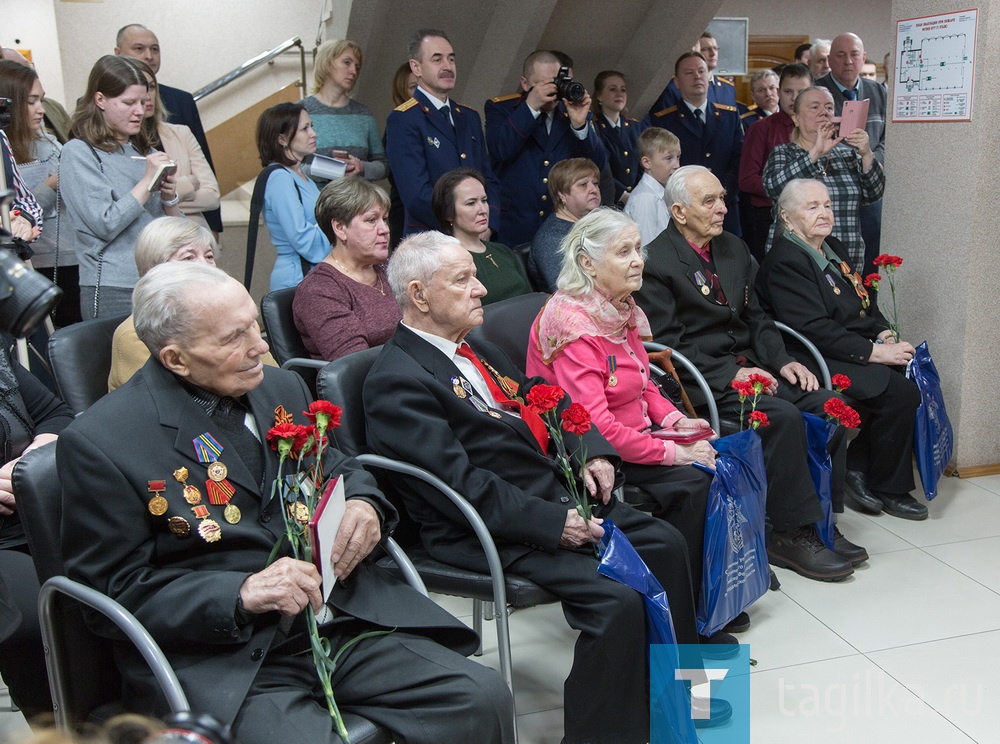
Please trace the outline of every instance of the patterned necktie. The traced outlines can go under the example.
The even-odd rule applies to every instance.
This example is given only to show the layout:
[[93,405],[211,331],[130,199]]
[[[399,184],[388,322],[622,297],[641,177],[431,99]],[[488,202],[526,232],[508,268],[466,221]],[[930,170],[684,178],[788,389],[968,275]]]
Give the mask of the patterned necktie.
[[237,453],[258,484],[262,484],[264,475],[263,445],[247,427],[245,421],[246,411],[243,406],[231,397],[224,397],[220,401],[212,415],[212,419],[234,444]]
[[548,430],[540,415],[532,411],[525,404],[513,399],[507,395],[490,372],[467,343],[463,343],[457,348],[456,353],[470,361],[479,371],[495,401],[505,407],[516,409],[538,443],[543,453],[547,452],[549,440]]

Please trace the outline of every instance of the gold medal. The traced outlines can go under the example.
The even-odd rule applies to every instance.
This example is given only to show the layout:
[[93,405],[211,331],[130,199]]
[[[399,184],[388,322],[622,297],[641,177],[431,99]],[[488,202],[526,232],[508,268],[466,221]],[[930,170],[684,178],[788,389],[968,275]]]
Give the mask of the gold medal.
[[196,505],[200,503],[202,498],[199,490],[194,485],[185,485],[183,492],[183,496],[186,502],[191,505]]
[[608,385],[609,387],[613,387],[617,385],[618,381],[616,375],[612,374],[609,377],[608,381]]
[[706,285],[702,285],[701,288],[701,293],[706,296],[710,294],[710,287]]
[[238,507],[230,503],[224,508],[224,519],[230,524],[235,525],[241,520],[241,513]]
[[219,461],[216,461],[209,464],[207,468],[208,477],[215,482],[219,482],[225,479],[228,474],[228,469],[225,464]]
[[304,504],[299,501],[289,505],[289,516],[302,524],[308,523],[310,515],[308,507]]
[[185,466],[173,471],[173,477],[180,483],[184,484],[189,476],[189,472]]
[[834,286],[833,290],[836,295],[840,295],[841,293],[841,289],[838,287]]
[[148,510],[155,516],[160,516],[166,513],[168,506],[167,500],[161,496],[157,495],[148,502]]
[[467,398],[467,393],[460,385],[456,384],[453,387],[453,391],[455,395],[461,399]]
[[176,516],[168,519],[168,526],[171,532],[176,535],[182,537],[187,537],[190,533],[190,525],[186,519],[182,517]]
[[206,542],[211,543],[215,542],[221,539],[221,528],[218,523],[211,519],[205,519],[198,525],[198,533]]
[[492,410],[488,412],[490,416],[496,419],[501,419],[502,415],[496,411]]

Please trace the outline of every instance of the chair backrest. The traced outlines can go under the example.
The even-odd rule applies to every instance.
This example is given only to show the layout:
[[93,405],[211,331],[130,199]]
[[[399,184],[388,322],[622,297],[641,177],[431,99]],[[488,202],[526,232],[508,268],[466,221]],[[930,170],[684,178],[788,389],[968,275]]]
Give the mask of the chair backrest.
[[[362,393],[365,379],[383,347],[379,346],[346,355],[325,366],[319,373],[317,379],[318,397],[342,407],[340,426],[335,430],[334,440],[338,449],[345,454],[353,456],[370,453],[366,439],[365,416],[362,404]],[[419,529],[409,516],[401,499],[397,497],[390,478],[382,471],[372,470],[379,482],[380,487],[397,509],[400,520],[393,534],[394,539],[405,549],[420,545]]]
[[292,305],[296,288],[290,287],[269,292],[261,299],[261,314],[264,328],[267,334],[272,353],[280,366],[292,358],[309,358],[310,354],[303,344],[300,333],[294,323]]
[[77,416],[108,393],[108,379],[111,367],[113,338],[115,330],[128,316],[118,316],[110,318],[99,318],[70,325],[55,331],[49,339],[48,352],[50,362],[60,396]]
[[[67,686],[65,702],[70,720],[83,722],[99,707],[120,701],[122,692],[122,680],[115,664],[112,641],[95,634],[87,627],[80,604],[66,597],[58,597],[54,621],[58,627],[58,636],[65,664],[63,677]],[[56,465],[56,444],[49,444],[27,453],[13,469],[12,482],[32,558],[41,583],[55,576],[65,575],[61,545],[62,490]]]
[[525,370],[529,333],[533,322],[550,295],[542,292],[537,292],[510,298],[484,307],[484,320],[482,325],[472,330],[469,335],[473,343],[480,338],[498,346],[521,371]]
[[369,452],[366,441],[365,418],[362,403],[362,392],[365,379],[381,350],[381,345],[346,355],[326,365],[319,373],[317,379],[317,396],[342,408],[341,426],[335,430],[336,444],[343,453],[353,456]]

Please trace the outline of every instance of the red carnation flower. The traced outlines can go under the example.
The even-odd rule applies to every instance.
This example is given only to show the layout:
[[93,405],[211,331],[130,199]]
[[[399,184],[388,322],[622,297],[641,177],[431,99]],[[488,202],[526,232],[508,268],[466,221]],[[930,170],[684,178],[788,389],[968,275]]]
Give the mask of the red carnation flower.
[[324,431],[329,428],[336,428],[340,426],[342,412],[341,408],[325,400],[319,400],[311,402],[308,409],[302,413],[314,424],[320,423],[317,419],[318,416],[326,416],[326,424],[320,426]]
[[889,254],[882,254],[873,259],[873,265],[881,267],[891,267],[894,269],[900,267],[903,259],[900,257]]
[[838,398],[830,398],[824,405],[824,410],[832,421],[846,428],[858,428],[861,423],[860,417],[856,410],[849,406]]
[[841,374],[834,374],[831,381],[833,386],[838,392],[842,392],[851,386],[851,381],[848,376]]
[[[770,379],[757,373],[754,373],[749,376],[748,380],[754,387],[755,394],[758,394],[769,387],[771,383]],[[761,386],[759,390],[756,388],[757,384]]]
[[864,278],[863,282],[866,287],[872,287],[878,290],[881,279],[881,275],[877,273],[870,273]]
[[752,383],[746,380],[735,380],[731,383],[731,387],[743,398],[751,397],[755,395],[755,391]]
[[278,452],[281,457],[290,455],[293,459],[298,457],[303,447],[309,439],[310,427],[288,423],[274,426],[266,433],[266,440],[274,451]]
[[530,410],[535,413],[541,415],[555,408],[566,394],[561,387],[553,385],[539,384],[533,387],[526,395],[527,404]]
[[578,403],[573,403],[561,414],[562,426],[566,431],[577,435],[582,435],[588,431],[591,427],[591,419],[588,410]]
[[757,429],[759,427],[764,427],[769,425],[769,420],[766,414],[763,411],[755,410],[748,415],[749,426],[753,429]]

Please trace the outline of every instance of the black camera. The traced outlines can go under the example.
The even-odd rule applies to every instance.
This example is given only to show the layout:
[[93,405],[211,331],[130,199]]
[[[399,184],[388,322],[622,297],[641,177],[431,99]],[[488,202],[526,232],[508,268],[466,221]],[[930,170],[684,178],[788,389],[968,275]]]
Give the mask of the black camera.
[[[20,261],[15,254],[17,247],[10,233],[0,227],[0,329],[22,338],[28,335],[45,317],[61,298],[62,291],[46,278]],[[0,195],[0,210],[7,214],[14,192],[5,192]]]
[[237,744],[236,740],[228,726],[224,726],[206,714],[196,714],[192,712],[182,712],[171,714],[165,721],[166,729],[144,740],[148,744]]
[[561,99],[576,103],[582,101],[586,96],[586,90],[583,84],[575,80],[571,77],[567,66],[561,66],[554,81],[557,88],[557,95]]

